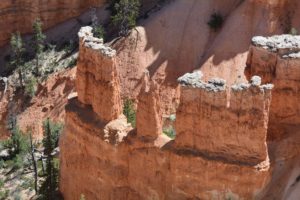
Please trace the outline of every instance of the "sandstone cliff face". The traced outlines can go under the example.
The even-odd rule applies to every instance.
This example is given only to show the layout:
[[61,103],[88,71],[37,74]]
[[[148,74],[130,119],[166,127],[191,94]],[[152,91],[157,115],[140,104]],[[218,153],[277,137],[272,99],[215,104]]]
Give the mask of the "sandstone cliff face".
[[84,27],[79,31],[80,47],[77,69],[77,77],[76,82],[79,100],[85,104],[92,105],[94,110],[102,120],[108,122],[118,118],[122,111],[120,93],[119,78],[115,63],[115,50],[105,46],[102,40],[93,37],[92,31],[91,27]]
[[260,170],[258,166],[252,166],[240,164],[232,164],[216,159],[208,159],[192,152],[186,152],[178,151],[176,147],[170,142],[162,148],[155,146],[153,142],[140,139],[133,134],[128,134],[122,142],[116,145],[113,140],[105,140],[105,134],[102,132],[104,125],[90,107],[83,105],[76,99],[72,99],[67,107],[66,127],[60,143],[61,151],[61,169],[60,188],[66,200],[74,200],[79,198],[82,193],[88,199],[109,199],[113,200],[124,199],[199,199],[224,199],[228,198],[237,199],[254,199],[259,197],[263,194],[263,190],[269,182],[269,170]]
[[[182,86],[181,100],[176,127],[179,136],[173,142],[162,134],[162,115],[158,85],[145,73],[142,90],[138,98],[137,115],[137,130],[130,131],[126,121],[118,116],[121,108],[119,94],[118,71],[113,60],[115,54],[114,50],[104,46],[100,40],[92,37],[90,28],[84,27],[79,34],[81,42],[79,60],[77,72],[77,82],[78,98],[71,98],[66,109],[66,126],[60,142],[61,154],[61,172],[60,187],[65,199],[76,200],[83,194],[89,199],[213,199],[238,198],[253,199],[262,196],[270,178],[266,141],[266,126],[268,119],[268,107],[271,96],[269,86],[262,86],[256,82],[249,84],[237,85],[231,95],[227,94],[224,82],[215,80],[211,85],[202,83],[199,77],[189,81],[194,85],[190,87]],[[226,133],[223,138],[216,126],[215,120],[220,120]],[[191,88],[201,83],[206,86],[212,86],[212,92],[207,88]],[[107,129],[109,123],[115,129],[111,130]],[[190,115],[196,112],[200,112],[198,116]],[[203,126],[198,126],[197,121],[201,121]],[[253,140],[248,145],[245,140]],[[95,93],[102,94],[100,102],[99,96]],[[229,125],[235,126],[231,131]],[[212,129],[206,133],[204,129]],[[203,103],[203,113],[200,107]],[[254,114],[258,117],[255,121]],[[225,140],[225,136],[231,137]]]
[[267,147],[266,143],[268,124],[270,102],[272,85],[260,85],[260,77],[253,77],[253,81],[249,84],[242,84],[234,85],[229,89],[224,80],[220,79],[213,79],[206,83],[201,81],[201,72],[196,72],[192,74],[187,74],[179,79],[181,85],[181,95],[180,104],[177,113],[176,126],[177,136],[176,141],[178,148],[197,151],[207,156],[216,157],[221,157],[233,162],[241,162],[254,165],[267,160]]
[[[299,28],[300,22],[300,5],[297,0],[247,0],[243,1],[237,0],[228,0],[226,1],[214,0],[207,1],[203,0],[194,0],[188,1],[182,0],[172,1],[172,2],[150,17],[146,21],[141,21],[141,25],[125,41],[121,41],[114,46],[117,51],[117,64],[120,68],[122,96],[130,96],[134,98],[138,95],[141,87],[141,79],[146,68],[150,73],[150,77],[160,84],[160,95],[162,98],[162,108],[169,113],[174,113],[178,104],[179,93],[176,81],[177,78],[194,69],[200,69],[205,75],[206,81],[214,77],[219,77],[227,81],[230,86],[238,80],[242,82],[246,80],[244,73],[251,38],[256,35],[267,35],[280,34],[290,31],[291,27]],[[207,23],[214,12],[219,12],[224,16],[225,22],[222,28],[216,33],[210,30]]]
[[46,29],[64,21],[68,19],[79,15],[85,10],[93,6],[102,6],[107,1],[103,0],[67,0],[50,1],[30,0],[2,0],[0,6],[0,27],[2,27],[0,31],[0,46],[1,46],[7,43],[12,33],[18,31],[22,33],[28,33],[32,32],[32,25],[35,19],[40,18],[43,22],[45,30]]
[[275,85],[270,111],[269,134],[269,139],[279,139],[288,135],[290,128],[299,126],[300,122],[300,107],[299,103],[300,73],[299,62],[300,54],[299,56],[300,48],[300,36],[283,35],[281,36],[274,36],[269,38],[257,37],[253,38],[249,54],[246,73],[249,77],[253,75],[258,75],[263,77],[263,82],[271,82]]

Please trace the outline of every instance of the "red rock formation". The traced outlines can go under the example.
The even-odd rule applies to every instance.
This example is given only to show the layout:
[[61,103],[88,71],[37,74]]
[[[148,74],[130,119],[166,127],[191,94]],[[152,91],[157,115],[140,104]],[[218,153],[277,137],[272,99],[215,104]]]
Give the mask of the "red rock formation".
[[85,10],[93,6],[102,6],[107,1],[103,0],[70,0],[46,1],[42,2],[39,0],[1,0],[0,7],[0,27],[2,27],[0,30],[0,46],[1,46],[8,42],[12,32],[20,31],[22,33],[28,33],[32,32],[32,25],[35,20],[39,17],[43,22],[45,30],[46,29],[64,21],[68,19],[79,15]]
[[[266,85],[260,86],[260,77],[254,77],[252,84],[240,84],[232,86],[229,90],[226,85],[223,79],[215,79],[211,80],[207,83],[201,81],[201,72],[196,72],[192,74],[187,74],[179,79],[181,85],[181,96],[180,105],[177,112],[176,127],[177,136],[176,141],[177,147],[182,149],[196,151],[207,156],[216,157],[220,157],[230,161],[241,162],[252,164],[257,164],[268,159],[266,140],[267,134],[270,102],[272,85]],[[253,82],[257,79],[257,84]]]
[[[245,143],[238,144],[237,133],[243,133],[241,140],[249,135],[242,131],[234,133],[235,138],[231,136],[233,147],[232,152],[228,151],[222,158],[210,157],[207,152],[199,153],[198,146],[193,146],[187,150],[181,148],[179,144],[190,142],[193,138],[188,141],[181,134],[175,139],[175,143],[166,139],[161,133],[161,114],[159,102],[158,88],[154,82],[148,81],[149,77],[145,76],[144,86],[139,98],[137,118],[137,134],[133,130],[128,135],[127,122],[115,120],[107,124],[109,118],[116,119],[111,113],[115,113],[121,108],[118,94],[117,73],[114,66],[112,51],[90,35],[90,28],[84,28],[80,33],[81,41],[77,81],[78,91],[78,98],[72,98],[66,108],[66,120],[65,131],[61,137],[60,143],[61,153],[61,167],[60,188],[66,200],[78,199],[82,193],[88,199],[190,199],[213,199],[238,198],[251,199],[260,197],[264,193],[264,189],[269,182],[268,163],[262,162],[267,158],[265,142],[266,130],[261,126],[267,121],[268,93],[264,86],[245,85],[250,88],[237,92],[239,97],[233,98],[231,114],[224,123],[233,124],[237,121],[235,112],[240,112],[247,131],[252,131],[249,125],[258,126],[259,134],[251,138],[258,144],[251,143],[254,147],[249,147],[239,155],[254,157],[251,162],[246,162],[238,156],[233,156]],[[218,100],[216,105],[221,105],[223,109],[215,110],[215,116],[222,115],[228,108],[221,103],[228,98],[223,91],[215,95]],[[246,113],[254,103],[257,103],[258,115],[264,121],[254,120],[253,122],[245,121],[250,119]],[[198,95],[194,96],[184,92],[181,100],[191,99],[192,104],[199,102]],[[197,111],[194,107],[182,106],[179,111],[184,115],[190,112]],[[102,94],[104,103],[95,104],[97,98],[95,92]],[[179,125],[187,122],[183,117],[179,117]],[[191,133],[198,128],[195,124],[191,124]],[[253,96],[243,97],[244,92]],[[208,124],[215,124],[204,117]],[[208,144],[213,143],[214,137],[210,141],[206,140]],[[206,103],[211,103],[208,94]],[[243,105],[253,101],[249,107]],[[118,128],[113,128],[115,123],[119,124]],[[216,88],[223,87],[217,82]],[[243,102],[235,103],[235,99]],[[94,109],[99,105],[102,109]],[[107,50],[112,56],[106,55]],[[145,140],[145,137],[155,140]],[[246,155],[247,150],[252,154]],[[240,90],[241,85],[235,90]]]
[[136,119],[137,132],[138,136],[141,136],[150,139],[156,139],[162,132],[162,111],[160,101],[159,91],[159,87],[157,83],[154,81],[150,81],[149,72],[146,72],[145,75],[144,80],[144,84],[139,96],[138,97],[138,103]]
[[65,200],[74,200],[79,198],[81,194],[85,195],[86,199],[116,200],[131,199],[171,199],[219,199],[234,198],[255,199],[263,195],[263,190],[269,182],[269,171],[258,166],[254,166],[244,165],[240,163],[235,164],[226,162],[218,159],[209,159],[189,151],[180,151],[170,142],[162,148],[154,146],[152,142],[148,143],[133,134],[129,134],[119,143],[115,143],[115,137],[105,137],[103,130],[104,125],[98,117],[93,111],[91,107],[83,105],[75,99],[71,99],[67,107],[66,126],[60,142],[61,152],[61,168],[60,187]]
[[249,54],[246,73],[249,77],[253,75],[257,75],[261,76],[264,83],[271,82],[275,85],[270,111],[269,134],[269,139],[279,139],[286,136],[290,133],[290,129],[300,125],[300,107],[299,100],[300,92],[299,94],[300,82],[300,67],[299,69],[300,61],[300,54],[298,53],[300,50],[300,36],[283,35],[281,36],[276,36],[268,38],[258,37],[253,38]]
[[108,122],[118,118],[122,112],[122,108],[120,94],[119,78],[115,62],[115,50],[105,46],[102,40],[93,37],[92,30],[90,27],[84,27],[79,31],[80,43],[80,48],[77,69],[77,82],[76,80],[79,101],[85,104],[92,105],[94,110],[102,120]]

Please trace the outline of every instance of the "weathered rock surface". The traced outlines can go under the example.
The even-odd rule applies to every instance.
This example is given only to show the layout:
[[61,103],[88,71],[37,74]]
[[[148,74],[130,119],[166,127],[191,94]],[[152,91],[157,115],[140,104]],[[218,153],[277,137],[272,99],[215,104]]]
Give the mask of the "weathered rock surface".
[[32,32],[32,25],[34,21],[38,18],[42,20],[45,29],[49,28],[62,22],[68,19],[79,15],[85,10],[91,7],[96,6],[101,6],[105,4],[105,0],[64,0],[51,1],[29,0],[2,0],[0,6],[0,46],[6,44],[11,36],[11,33],[18,31],[22,33],[28,33]]
[[137,131],[138,136],[147,138],[148,139],[156,139],[162,132],[162,112],[159,93],[159,88],[158,84],[154,81],[150,81],[149,73],[147,71],[145,74],[143,87],[138,97],[138,101],[136,121]]
[[92,106],[94,110],[102,120],[108,122],[118,118],[122,112],[122,108],[120,96],[120,87],[119,78],[115,62],[115,50],[108,47],[103,44],[103,40],[93,37],[92,31],[92,27],[84,27],[79,31],[80,47],[77,68],[77,76],[76,83],[78,94],[78,99],[83,103]]
[[289,132],[288,130],[290,126],[299,126],[300,122],[300,91],[299,93],[300,85],[300,58],[299,54],[300,50],[300,36],[284,35],[280,36],[276,36],[264,38],[265,37],[254,37],[250,49],[247,65],[247,69],[246,73],[249,77],[253,75],[258,75],[262,77],[263,83],[273,83],[275,87],[273,93],[272,101],[270,110],[269,131],[269,139],[279,139],[286,136]]
[[271,100],[271,93],[272,85],[260,85],[260,78],[254,76],[250,84],[242,84],[234,85],[229,89],[224,80],[220,79],[212,79],[207,83],[202,81],[199,75],[200,71],[193,74],[189,74],[189,77],[185,76],[178,79],[181,85],[181,97],[179,106],[176,117],[176,134],[177,132],[176,143],[177,147],[184,150],[196,151],[207,156],[222,158],[232,162],[241,162],[254,165],[269,159],[268,158],[266,141],[267,135],[269,112],[269,108]]
[[237,199],[241,198],[248,199],[254,199],[260,197],[264,193],[263,188],[265,188],[269,181],[269,171],[265,170],[261,170],[258,166],[252,166],[240,164],[233,164],[217,159],[208,159],[192,152],[178,151],[171,141],[161,148],[136,136],[134,132],[127,134],[125,138],[118,143],[115,143],[115,136],[107,138],[102,130],[105,126],[94,112],[90,106],[83,105],[75,98],[70,101],[67,107],[66,127],[60,141],[61,153],[61,169],[60,188],[66,200],[74,200],[79,198],[82,193],[88,199],[109,199],[113,200],[130,199],[206,199],[223,199],[230,198]]
[[[201,72],[188,74],[179,79],[186,90],[182,91],[181,106],[178,112],[176,131],[180,133],[174,142],[162,135],[162,116],[158,86],[145,72],[142,90],[138,98],[137,119],[137,130],[131,130],[127,123],[125,118],[119,117],[121,106],[119,94],[118,75],[114,60],[115,52],[108,47],[104,46],[101,40],[92,37],[90,28],[86,27],[80,31],[80,50],[77,81],[78,98],[71,98],[66,108],[66,127],[60,141],[61,174],[60,187],[65,199],[78,199],[82,193],[88,199],[213,199],[238,198],[253,199],[262,196],[269,181],[270,175],[266,145],[266,126],[268,118],[268,104],[270,97],[270,86],[261,86],[259,77],[254,77],[250,84],[244,88],[238,84],[230,99],[231,108],[227,108],[228,100],[225,81],[221,79],[214,79],[206,83],[201,81]],[[224,131],[216,127],[215,119],[220,121],[224,126],[229,139],[225,140],[221,135]],[[198,118],[188,114],[199,111],[200,102],[207,106]],[[205,132],[197,138],[195,132],[206,128],[211,128],[217,132]],[[185,148],[191,141],[206,145],[204,151],[200,145],[192,145]],[[196,120],[206,121],[207,126],[197,126]],[[257,109],[251,114],[246,114],[253,107]],[[96,93],[102,94],[101,101],[97,99]],[[206,98],[199,99],[201,91]],[[250,138],[253,143],[245,144]],[[256,121],[253,117],[254,113],[258,117]],[[217,139],[225,141],[219,142],[215,139],[213,133]],[[228,126],[234,126],[232,132]],[[235,125],[240,121],[242,125]],[[202,143],[201,139],[207,143]]]

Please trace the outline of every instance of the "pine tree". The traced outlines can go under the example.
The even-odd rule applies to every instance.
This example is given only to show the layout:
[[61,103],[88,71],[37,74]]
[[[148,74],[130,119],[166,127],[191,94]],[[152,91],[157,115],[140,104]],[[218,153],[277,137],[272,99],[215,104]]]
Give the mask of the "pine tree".
[[45,198],[43,199],[51,200],[56,198],[56,194],[58,186],[58,164],[52,154],[54,149],[58,146],[58,143],[59,135],[62,129],[62,125],[58,124],[51,123],[49,119],[47,119],[44,123],[44,137],[43,141],[44,149],[44,155],[46,158],[46,177],[44,182],[42,185],[40,193]]
[[40,63],[41,55],[44,49],[45,45],[44,45],[46,37],[43,33],[42,30],[42,25],[43,25],[40,19],[36,19],[34,23],[33,24],[34,37],[33,38],[34,42],[34,46],[36,61],[35,72],[38,77],[40,72],[39,67]]
[[127,36],[130,30],[136,26],[136,22],[139,14],[140,2],[139,0],[120,0],[119,2],[115,2],[114,5],[114,13],[116,13],[116,14],[112,16],[112,21],[114,25],[118,27],[120,36]]
[[11,64],[14,68],[18,70],[19,81],[20,87],[24,88],[23,87],[23,71],[24,65],[23,54],[25,50],[23,47],[23,42],[21,37],[20,32],[18,32],[14,34],[13,33],[10,42],[10,44],[12,52],[12,57]]

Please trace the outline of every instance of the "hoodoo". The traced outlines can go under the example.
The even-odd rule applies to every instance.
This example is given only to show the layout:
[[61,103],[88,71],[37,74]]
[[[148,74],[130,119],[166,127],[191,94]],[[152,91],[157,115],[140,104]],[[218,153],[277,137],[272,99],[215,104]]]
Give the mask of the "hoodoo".
[[36,0],[0,0],[0,140],[0,199],[105,200],[299,200],[300,194],[300,4],[297,0],[74,0],[40,1]]

